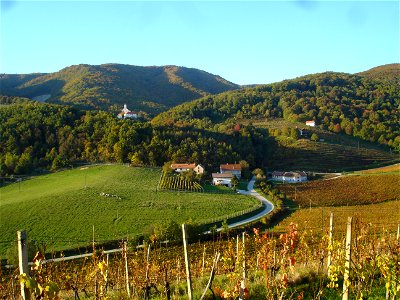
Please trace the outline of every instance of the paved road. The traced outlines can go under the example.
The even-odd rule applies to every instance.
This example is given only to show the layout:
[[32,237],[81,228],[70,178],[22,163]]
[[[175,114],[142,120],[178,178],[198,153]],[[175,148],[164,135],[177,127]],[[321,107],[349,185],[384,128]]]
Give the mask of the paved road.
[[248,191],[242,190],[238,190],[238,192],[245,195],[249,195],[254,197],[263,203],[264,206],[264,210],[263,210],[257,214],[246,219],[228,225],[229,228],[233,228],[239,226],[246,225],[244,224],[250,223],[257,220],[271,212],[274,208],[274,205],[264,197],[258,193],[254,190],[255,178],[254,176],[249,182],[247,187]]

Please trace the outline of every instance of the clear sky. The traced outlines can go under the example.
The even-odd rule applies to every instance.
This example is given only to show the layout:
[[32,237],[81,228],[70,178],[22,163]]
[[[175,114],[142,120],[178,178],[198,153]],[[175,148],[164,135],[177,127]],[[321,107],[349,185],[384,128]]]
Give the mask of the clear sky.
[[151,65],[175,65],[197,68],[219,75],[233,82],[240,84],[269,83],[317,72],[332,71],[355,73],[383,64],[400,62],[399,1],[193,1],[28,1],[1,1],[1,34],[0,73],[54,72],[71,65],[83,63],[90,64],[117,63],[146,66]]

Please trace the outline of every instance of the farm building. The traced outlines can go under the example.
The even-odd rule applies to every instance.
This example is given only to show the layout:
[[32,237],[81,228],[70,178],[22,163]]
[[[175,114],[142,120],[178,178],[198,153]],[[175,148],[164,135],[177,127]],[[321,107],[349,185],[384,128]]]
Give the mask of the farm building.
[[316,123],[315,125],[315,121],[311,120],[310,121],[306,121],[306,125],[308,126],[315,127]]
[[290,183],[303,182],[307,181],[307,174],[304,172],[303,171],[299,172],[286,172],[274,171],[272,174],[272,180],[285,182]]
[[187,171],[192,170],[198,175],[199,174],[204,174],[204,168],[201,164],[189,163],[174,163],[176,164],[171,164],[171,170],[172,168],[175,172],[179,173]]
[[117,117],[120,119],[125,118],[137,119],[138,118],[138,114],[134,112],[133,112],[128,109],[126,104],[124,104],[124,108],[122,110],[118,115]]
[[241,169],[242,169],[240,164],[221,164],[220,167],[220,173],[223,174],[230,174],[235,175],[239,180],[241,177]]
[[231,181],[234,174],[230,173],[212,173],[213,182],[212,180],[213,185],[224,185],[230,187],[232,187]]

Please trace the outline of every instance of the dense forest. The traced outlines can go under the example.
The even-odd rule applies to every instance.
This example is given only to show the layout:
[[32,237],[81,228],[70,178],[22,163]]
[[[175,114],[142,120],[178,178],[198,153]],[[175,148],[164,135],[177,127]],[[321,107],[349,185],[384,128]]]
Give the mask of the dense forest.
[[[270,129],[253,127],[251,120],[283,118],[287,121],[302,122],[314,120],[319,128],[331,131],[335,134],[348,135],[390,148],[395,152],[400,152],[400,88],[399,63],[372,69],[356,75],[330,72],[305,76],[277,83],[225,92],[214,96],[209,95],[189,103],[185,103],[157,116],[150,122],[117,119],[113,113],[101,111],[85,111],[69,106],[37,102],[21,97],[0,96],[0,175],[22,174],[38,169],[58,169],[79,162],[120,162],[140,165],[161,166],[167,161],[203,163],[207,168],[218,166],[222,162],[247,161],[251,167],[271,166],[271,159],[282,157],[284,150],[274,137],[276,132]],[[296,140],[298,132],[291,127],[289,137]],[[311,140],[317,141],[318,137],[311,136]],[[289,157],[293,155],[294,151],[288,151]],[[33,80],[29,75],[25,82]]]
[[243,119],[270,118],[283,118],[290,121],[304,122],[308,120],[314,120],[318,127],[337,133],[341,133],[389,146],[396,151],[400,151],[400,115],[399,111],[400,103],[400,64],[393,64],[372,69],[362,73],[353,75],[344,73],[329,72],[304,76],[291,80],[234,91],[227,92],[212,96],[207,96],[189,103],[185,103],[157,116],[152,120],[153,124],[187,126],[194,125],[200,128],[214,128],[223,124],[233,124]]
[[193,126],[182,127],[153,125],[149,123],[130,120],[119,120],[113,115],[106,112],[82,111],[66,106],[37,103],[25,103],[0,106],[0,165],[1,175],[22,174],[29,172],[35,169],[56,169],[69,166],[73,163],[80,162],[121,162],[137,165],[161,166],[165,161],[190,162],[201,162],[208,168],[217,166],[222,162],[233,162],[245,159],[251,166],[262,165],[268,158],[269,149],[264,132],[251,126],[244,127],[239,131],[233,131],[229,133],[200,129]]
[[7,96],[18,96],[49,103],[72,105],[81,109],[96,109],[116,111],[124,104],[128,104],[132,110],[155,114],[181,103],[193,100],[203,96],[219,93],[238,88],[238,86],[218,76],[196,69],[173,66],[154,67],[145,67],[116,64],[94,65],[77,65],[65,68],[58,72],[46,74],[39,73],[35,74],[20,75],[4,74],[0,75],[0,95]]

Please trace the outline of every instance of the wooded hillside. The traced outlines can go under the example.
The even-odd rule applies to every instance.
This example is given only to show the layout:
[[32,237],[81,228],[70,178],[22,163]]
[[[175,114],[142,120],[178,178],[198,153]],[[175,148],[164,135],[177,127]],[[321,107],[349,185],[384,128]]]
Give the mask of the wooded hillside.
[[399,111],[400,99],[400,76],[397,75],[400,69],[400,64],[394,64],[387,67],[376,68],[357,75],[329,72],[304,76],[291,80],[235,91],[231,91],[212,96],[207,96],[192,102],[183,104],[157,116],[153,120],[153,124],[176,124],[180,126],[187,126],[191,124],[205,128],[213,127],[217,124],[229,123],[233,124],[241,119],[274,118],[283,118],[289,121],[305,123],[306,120],[314,120],[318,127],[337,133],[347,134],[368,141],[386,145],[397,151],[400,151],[400,115]]
[[46,74],[33,74],[21,75],[4,74],[0,75],[0,95],[24,97],[49,103],[66,104],[83,109],[98,109],[116,111],[120,109],[123,104],[127,104],[133,110],[137,111],[141,110],[148,113],[158,113],[178,104],[204,96],[238,88],[238,86],[218,76],[196,69],[173,66],[149,67],[115,64],[95,65],[76,65],[65,68],[58,72]]

